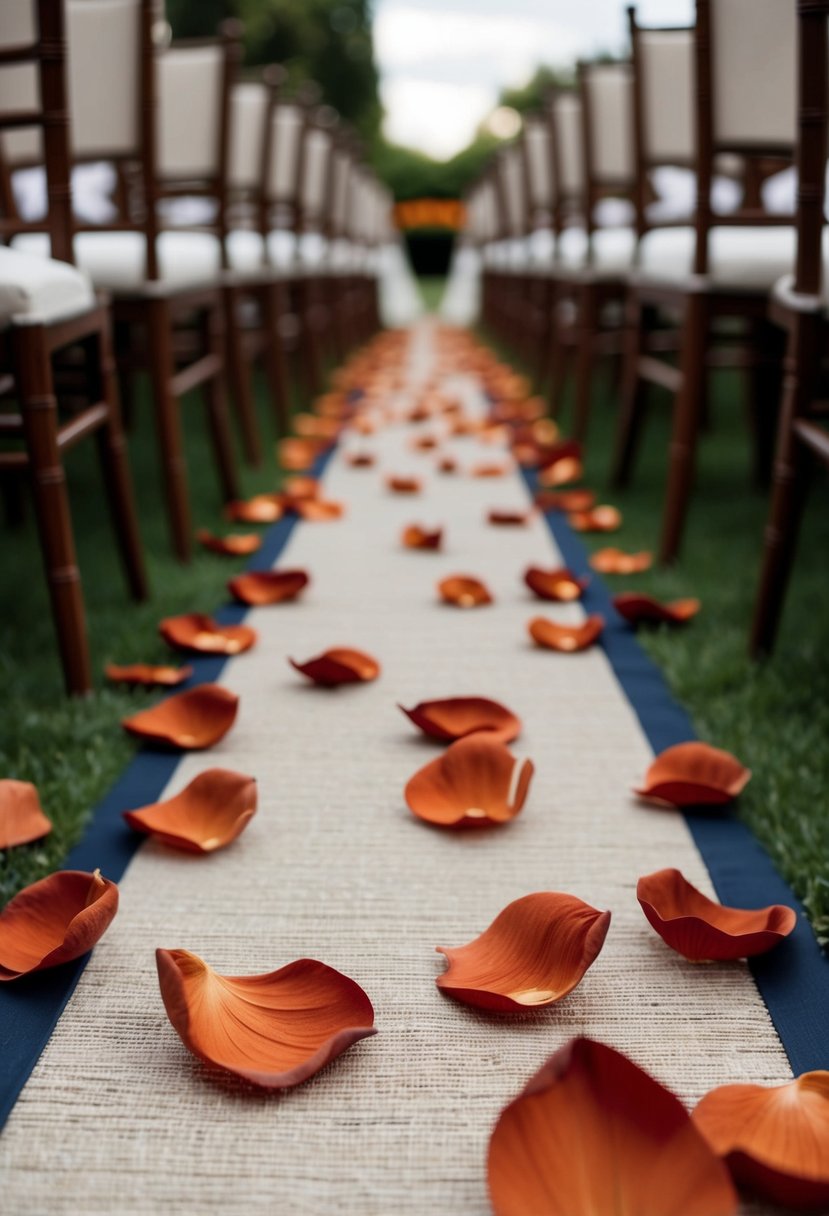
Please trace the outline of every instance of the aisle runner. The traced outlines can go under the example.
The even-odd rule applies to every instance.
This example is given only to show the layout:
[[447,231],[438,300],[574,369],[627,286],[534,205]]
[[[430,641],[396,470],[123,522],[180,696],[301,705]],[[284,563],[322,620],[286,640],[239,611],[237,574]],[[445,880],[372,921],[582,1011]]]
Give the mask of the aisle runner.
[[[477,462],[501,454],[468,438],[450,443],[462,471],[456,478],[434,475],[430,455],[410,452],[411,427],[392,427],[367,442],[379,453],[375,469],[351,469],[338,451],[325,474],[326,495],[349,504],[343,522],[296,528],[279,565],[307,567],[314,581],[301,602],[250,612],[260,645],[225,668],[222,681],[242,697],[237,726],[212,752],[184,758],[167,790],[173,794],[206,767],[221,765],[257,776],[261,809],[245,834],[228,850],[200,860],[145,844],[121,883],[121,905],[0,1138],[3,1211],[188,1213],[250,1210],[320,1216],[327,1213],[488,1214],[484,1166],[489,1132],[499,1111],[547,1056],[575,1034],[588,1034],[624,1050],[689,1102],[724,1081],[783,1082],[791,1071],[751,978],[743,964],[694,967],[670,952],[648,927],[634,896],[637,876],[670,865],[711,894],[710,882],[680,815],[640,807],[628,791],[650,762],[651,751],[602,651],[562,656],[531,647],[525,624],[537,611],[520,579],[525,566],[559,561],[543,519],[524,529],[497,529],[484,522],[489,507],[525,507],[528,493],[518,472],[493,481],[463,475]],[[157,989],[155,947],[191,949],[225,974],[265,972],[303,955],[318,958],[354,977],[374,1001],[379,1035],[355,1046],[313,1080],[283,1094],[261,1094],[218,1080],[188,1054],[167,1021]],[[579,988],[557,1007],[516,1019],[485,1015],[441,997],[433,981],[445,963],[433,947],[468,942],[512,899],[538,890],[564,890],[614,914],[604,951]],[[457,834],[431,829],[412,818],[401,796],[405,781],[437,751],[417,735],[395,705],[466,693],[505,701],[525,722],[513,753],[533,758],[537,771],[523,815],[503,830]],[[287,664],[338,643],[367,649],[384,664],[380,681],[331,693],[308,686]],[[473,612],[442,607],[433,590],[439,577],[458,572],[480,575],[496,594],[496,604]],[[401,550],[398,533],[409,522],[446,524],[445,550],[437,555]],[[420,498],[390,495],[382,475],[417,471],[427,478]],[[555,614],[576,622],[581,608],[556,604]],[[427,338],[415,353],[422,373]]]

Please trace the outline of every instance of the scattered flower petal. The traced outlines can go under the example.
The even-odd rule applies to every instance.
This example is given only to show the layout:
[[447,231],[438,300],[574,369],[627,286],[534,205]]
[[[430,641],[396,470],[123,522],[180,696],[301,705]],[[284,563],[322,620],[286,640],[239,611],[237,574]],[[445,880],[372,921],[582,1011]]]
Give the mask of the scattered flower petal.
[[253,778],[226,769],[212,768],[201,773],[176,796],[161,802],[124,812],[124,820],[136,831],[151,835],[165,844],[185,851],[204,854],[223,848],[239,836],[257,811],[257,785]]
[[248,626],[242,625],[221,626],[207,614],[192,613],[163,619],[158,626],[160,636],[171,646],[188,652],[231,655],[240,653],[253,647],[257,640],[257,633]]
[[348,455],[347,462],[351,468],[366,468],[374,466],[375,462],[375,457],[373,453],[367,452],[355,452]]
[[611,912],[601,912],[572,895],[550,892],[530,894],[514,901],[502,910],[485,932],[468,944],[459,948],[435,947],[450,961],[447,970],[436,979],[437,986],[449,995],[468,1004],[500,1012],[522,1012],[558,1002],[576,987],[601,950],[610,924]]
[[633,790],[642,798],[671,806],[726,805],[735,799],[745,787],[752,774],[730,753],[700,742],[687,742],[670,747],[662,752],[649,767],[642,786]]
[[627,575],[648,570],[652,564],[652,554],[647,551],[632,553],[626,552],[617,548],[608,547],[595,551],[589,559],[589,563],[594,570],[604,574],[618,574]]
[[380,664],[371,656],[358,650],[346,648],[332,648],[303,663],[298,663],[292,659],[288,660],[294,668],[316,684],[328,687],[349,683],[369,682],[377,679],[380,673]]
[[188,666],[177,667],[158,665],[136,664],[121,666],[109,663],[105,668],[105,675],[110,682],[147,686],[176,686],[187,680],[193,673],[193,668]]
[[277,442],[277,461],[283,469],[291,471],[300,471],[310,468],[327,443],[318,439],[289,437]]
[[225,517],[232,521],[247,523],[270,523],[279,520],[283,514],[283,508],[278,495],[262,494],[255,496],[248,500],[242,500],[231,502],[225,509]]
[[487,737],[507,744],[517,737],[521,729],[521,720],[502,704],[483,697],[458,697],[422,702],[411,709],[398,706],[419,729],[429,736],[445,742],[452,742],[475,733],[485,732]]
[[294,600],[309,583],[309,576],[304,570],[284,570],[282,571],[249,572],[228,580],[228,588],[236,600],[251,606],[263,606]]
[[288,507],[297,502],[311,500],[318,498],[320,490],[320,484],[317,478],[306,476],[293,476],[285,479],[280,497],[281,501]]
[[535,498],[536,505],[543,511],[563,511],[567,513],[586,511],[594,506],[596,497],[593,491],[586,489],[574,489],[567,491],[543,491],[538,493]]
[[541,485],[549,488],[564,485],[581,480],[584,475],[582,463],[578,458],[570,456],[558,459],[540,470],[538,474],[538,480]]
[[404,547],[422,550],[439,550],[442,541],[443,529],[439,527],[431,530],[418,525],[410,525],[403,530],[401,540]]
[[766,952],[781,942],[796,926],[797,916],[794,910],[786,906],[776,905],[754,910],[738,909],[721,905],[710,899],[688,882],[678,869],[667,868],[640,878],[637,887],[637,898],[649,923],[668,945],[691,962],[741,959]]
[[613,597],[613,603],[616,610],[624,619],[634,626],[641,624],[661,624],[680,625],[688,623],[699,611],[701,606],[699,599],[691,598],[678,599],[670,602],[662,602],[650,596],[636,593],[623,593]]
[[213,746],[229,731],[237,716],[239,697],[217,684],[207,683],[169,697],[153,707],[122,720],[122,726],[130,733],[145,740],[183,750],[201,750]]
[[725,1168],[697,1130],[680,1100],[621,1053],[592,1039],[575,1038],[551,1056],[500,1115],[489,1143],[488,1183],[495,1216],[604,1216],[614,1213],[644,1216],[669,1213],[684,1216],[735,1216],[738,1201]]
[[491,525],[500,526],[525,526],[529,521],[531,517],[531,512],[505,509],[493,509],[488,512],[488,521]]
[[437,447],[439,442],[436,436],[429,434],[423,434],[414,437],[411,441],[410,445],[414,451],[429,451],[433,450]]
[[505,463],[482,462],[474,466],[471,470],[471,475],[476,478],[495,478],[507,475],[511,470],[509,465]]
[[588,582],[587,578],[579,578],[566,568],[558,568],[547,570],[537,567],[529,567],[524,573],[524,581],[528,588],[539,598],[547,601],[568,602],[579,599]]
[[291,507],[304,520],[310,522],[326,522],[342,518],[345,513],[344,503],[332,501],[308,499],[295,501]]
[[254,553],[261,547],[262,537],[256,534],[234,534],[223,537],[219,537],[204,529],[199,529],[196,534],[196,538],[202,546],[211,551],[224,556],[245,556]]
[[8,981],[79,958],[94,946],[111,923],[118,906],[118,887],[103,877],[97,869],[94,873],[66,870],[56,872],[23,889],[6,906],[0,914],[0,982]]
[[42,838],[51,832],[52,824],[42,810],[37,789],[34,785],[28,782],[11,779],[0,779],[0,851],[28,843]]
[[268,974],[239,977],[220,975],[190,951],[157,949],[156,955],[161,993],[170,1021],[187,1049],[208,1064],[219,1067],[266,1089],[289,1088],[309,1078],[359,1040],[375,1034],[373,1007],[364,991],[351,979],[321,962],[302,958]]
[[457,460],[451,457],[442,457],[437,464],[437,470],[442,474],[447,475],[457,473]]
[[790,1208],[829,1209],[829,1071],[818,1070],[805,1073],[788,1083],[773,1087],[748,1084],[733,1084],[716,1088],[703,1097],[693,1112],[693,1121],[712,1148],[724,1161],[736,1182],[769,1201]]
[[486,605],[493,602],[493,597],[483,582],[471,576],[458,575],[447,577],[439,582],[438,589],[441,598],[446,602],[460,608],[470,608]]
[[568,517],[568,522],[573,529],[580,532],[609,532],[618,530],[622,523],[622,514],[617,508],[607,505],[600,505],[585,511],[569,512]]
[[422,486],[421,480],[416,477],[409,477],[403,476],[391,475],[386,478],[386,485],[388,490],[393,493],[406,494],[415,494],[420,493]]
[[425,821],[444,827],[478,827],[507,822],[518,815],[524,804],[534,769],[531,760],[517,760],[502,743],[483,732],[455,741],[442,755],[419,770],[409,781],[405,790],[405,799],[412,813]]
[[602,633],[605,621],[601,615],[595,614],[587,617],[583,623],[575,626],[562,624],[543,617],[537,617],[529,622],[528,629],[533,640],[538,646],[562,652],[573,652],[582,651],[593,645]]

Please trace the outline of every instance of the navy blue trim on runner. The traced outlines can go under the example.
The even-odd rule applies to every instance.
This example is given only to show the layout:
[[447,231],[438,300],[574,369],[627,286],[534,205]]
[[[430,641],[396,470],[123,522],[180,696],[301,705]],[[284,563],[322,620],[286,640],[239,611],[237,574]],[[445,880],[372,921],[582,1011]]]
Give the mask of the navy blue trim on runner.
[[[750,959],[750,968],[796,1076],[811,1070],[829,1068],[829,958],[821,951],[801,904],[775,868],[772,861],[746,824],[733,814],[709,813],[685,813],[686,822],[722,903],[746,909],[779,903],[795,907],[799,917],[793,934],[770,953]],[[654,752],[696,737],[690,717],[673,697],[660,670],[638,643],[633,630],[614,609],[608,585],[590,568],[587,549],[561,512],[546,512],[545,518],[567,567],[578,575],[591,575],[581,603],[586,612],[603,614],[606,624],[600,642]],[[523,472],[531,494],[538,488],[535,473]]]
[[[77,960],[14,982],[0,983],[0,1129],[4,1126],[18,1097],[42,1053],[91,956],[91,952]],[[122,811],[157,802],[183,755],[145,747],[139,750],[118,781],[97,807],[82,839],[65,860],[62,868],[89,871],[99,868],[105,877],[118,883],[146,837],[129,829],[122,818]],[[264,533],[262,545],[246,568],[252,571],[271,569],[285,546],[299,518],[292,513],[278,521]],[[218,679],[227,660],[224,656],[187,657],[194,675],[167,695]],[[245,605],[230,601],[213,614],[222,625],[239,623],[250,609]],[[309,474],[320,477],[334,449],[330,449],[318,458]]]

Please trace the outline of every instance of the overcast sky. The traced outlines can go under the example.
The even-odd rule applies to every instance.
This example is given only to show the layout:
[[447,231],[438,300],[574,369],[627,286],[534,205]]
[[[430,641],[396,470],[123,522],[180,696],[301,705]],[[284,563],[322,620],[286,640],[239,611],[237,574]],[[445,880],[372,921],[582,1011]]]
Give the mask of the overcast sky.
[[[564,64],[599,51],[618,51],[626,46],[625,0],[375,0],[375,51],[381,74],[381,93],[386,112],[385,133],[392,141],[416,147],[439,159],[451,157],[470,141],[478,124],[492,110],[501,87],[525,84],[540,63]],[[695,0],[642,0],[636,8],[644,24],[690,24]]]

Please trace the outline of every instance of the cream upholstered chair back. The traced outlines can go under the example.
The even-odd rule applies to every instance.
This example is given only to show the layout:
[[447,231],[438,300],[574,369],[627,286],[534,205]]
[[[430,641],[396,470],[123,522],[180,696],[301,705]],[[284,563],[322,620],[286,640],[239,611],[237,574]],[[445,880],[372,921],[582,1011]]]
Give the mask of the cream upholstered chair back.
[[212,42],[202,45],[174,45],[157,55],[157,89],[156,128],[158,177],[161,182],[215,180],[221,174],[222,164],[223,115],[225,72],[225,49],[223,43]]
[[260,189],[262,176],[265,133],[269,102],[268,87],[260,81],[234,83],[230,93],[229,108],[228,184],[230,189],[236,192],[256,193]]
[[586,187],[583,141],[582,108],[580,97],[574,92],[563,91],[554,94],[551,105],[552,126],[556,172],[556,189],[558,206],[566,211],[583,210]]
[[794,0],[707,0],[698,7],[698,22],[707,14],[709,25],[711,106],[711,125],[714,143],[719,148],[748,152],[778,147],[788,152],[794,146],[796,127],[796,62],[797,6]]
[[523,143],[526,167],[526,177],[530,208],[533,216],[540,212],[546,216],[550,214],[554,201],[554,185],[551,140],[549,125],[542,115],[529,115],[525,121],[523,136]]
[[330,234],[335,238],[344,238],[346,234],[349,180],[352,164],[352,156],[350,150],[341,142],[335,146],[332,152],[329,221]]
[[[33,63],[8,64],[0,70],[0,110],[7,112],[18,110],[29,111],[40,108],[40,93],[37,66]],[[0,6],[0,47],[7,48],[32,44],[37,38],[37,27],[34,0],[5,0]],[[5,163],[9,168],[40,163],[43,157],[41,132],[35,126],[6,130],[0,138]]]
[[297,197],[299,163],[302,132],[305,122],[305,113],[302,107],[296,104],[279,101],[273,106],[270,119],[268,164],[269,168],[266,183],[266,196],[270,203],[295,204]]
[[503,194],[504,205],[505,235],[518,239],[525,233],[527,214],[524,163],[520,144],[515,143],[499,151],[497,163]]
[[299,202],[303,226],[317,230],[325,226],[332,155],[334,143],[332,127],[320,125],[320,120],[310,122],[305,126],[300,155]]
[[633,99],[633,69],[629,62],[599,63],[580,64],[580,80],[585,118],[587,165],[591,186],[629,191],[635,178]]
[[640,110],[638,120],[642,158],[648,166],[665,165],[689,166],[693,164],[695,151],[693,98],[694,32],[689,28],[663,29],[635,28],[633,32],[633,50]]

